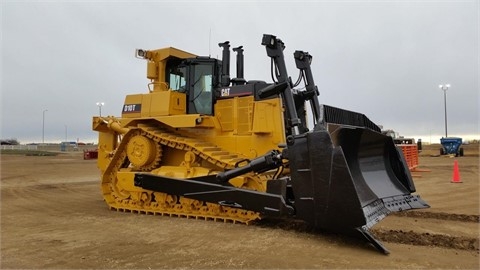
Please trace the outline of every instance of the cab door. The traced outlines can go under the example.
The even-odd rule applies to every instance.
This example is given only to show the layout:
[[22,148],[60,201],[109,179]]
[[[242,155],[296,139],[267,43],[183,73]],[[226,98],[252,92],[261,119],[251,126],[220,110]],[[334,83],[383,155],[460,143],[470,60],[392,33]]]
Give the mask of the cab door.
[[188,113],[196,113],[206,115],[213,115],[214,94],[215,80],[215,62],[211,61],[196,61],[191,63],[190,68],[190,73],[189,94],[188,101],[189,99]]

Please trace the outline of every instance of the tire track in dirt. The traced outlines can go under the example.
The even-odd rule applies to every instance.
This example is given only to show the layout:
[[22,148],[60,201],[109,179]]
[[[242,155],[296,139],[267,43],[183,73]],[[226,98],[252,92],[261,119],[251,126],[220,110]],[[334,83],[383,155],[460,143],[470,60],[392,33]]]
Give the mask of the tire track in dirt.
[[408,231],[398,230],[391,230],[375,229],[371,231],[382,241],[388,242],[421,246],[432,246],[455,249],[464,250],[479,250],[479,242],[478,238],[465,237],[459,236],[452,236],[440,234],[420,233],[416,232],[412,230]]
[[99,190],[96,183],[91,181],[85,181],[81,182],[65,182],[56,184],[54,183],[44,183],[40,184],[34,183],[26,183],[26,185],[17,188],[11,187],[1,187],[2,208],[2,217],[6,218],[10,215],[18,211],[27,212],[31,215],[35,215],[40,212],[44,215],[61,216],[69,208],[71,212],[70,215],[78,215],[83,214],[89,211],[89,206],[95,205],[100,199],[96,197],[92,198],[92,191]]
[[[406,244],[421,246],[432,246],[463,250],[470,250],[479,251],[479,238],[461,235],[463,232],[459,231],[457,235],[451,235],[438,233],[422,232],[411,230],[403,230],[383,228],[379,229],[372,228],[372,232],[381,240],[387,242]],[[392,213],[392,216],[403,218],[414,218],[424,220],[430,218],[432,223],[436,223],[450,221],[464,223],[479,223],[480,219],[479,215],[470,215],[440,212],[418,211],[407,211],[401,212]]]
[[473,215],[459,214],[439,212],[433,212],[411,211],[405,211],[403,212],[398,212],[392,213],[392,215],[397,216],[403,217],[424,218],[444,220],[458,221],[465,222],[474,222],[479,223],[480,221],[480,215]]

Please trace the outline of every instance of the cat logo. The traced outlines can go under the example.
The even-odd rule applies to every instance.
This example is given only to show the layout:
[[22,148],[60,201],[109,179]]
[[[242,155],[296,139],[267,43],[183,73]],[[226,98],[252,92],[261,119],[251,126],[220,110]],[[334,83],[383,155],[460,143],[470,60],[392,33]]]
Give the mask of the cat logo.
[[229,96],[230,94],[230,88],[222,88],[221,91],[221,96],[224,97]]

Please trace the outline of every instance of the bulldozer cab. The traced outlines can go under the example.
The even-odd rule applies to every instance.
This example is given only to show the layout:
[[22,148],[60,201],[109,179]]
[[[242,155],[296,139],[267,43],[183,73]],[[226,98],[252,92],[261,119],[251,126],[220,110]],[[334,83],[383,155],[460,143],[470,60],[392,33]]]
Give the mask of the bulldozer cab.
[[172,59],[167,62],[166,77],[170,90],[185,93],[188,101],[187,106],[187,113],[192,114],[213,115],[214,95],[214,88],[217,84],[219,61],[215,59],[199,57],[195,58],[182,60],[180,59]]

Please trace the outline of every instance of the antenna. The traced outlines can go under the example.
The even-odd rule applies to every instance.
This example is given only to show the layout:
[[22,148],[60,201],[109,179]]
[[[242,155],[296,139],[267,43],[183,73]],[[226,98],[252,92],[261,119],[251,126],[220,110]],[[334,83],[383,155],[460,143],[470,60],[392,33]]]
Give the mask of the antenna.
[[211,27],[209,30],[209,57],[211,57]]

